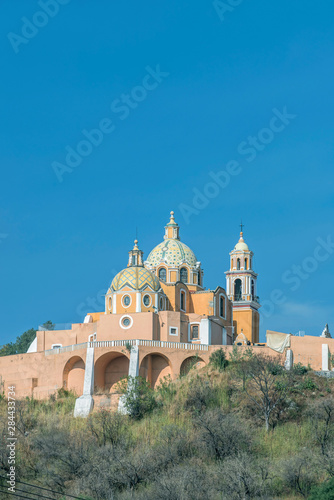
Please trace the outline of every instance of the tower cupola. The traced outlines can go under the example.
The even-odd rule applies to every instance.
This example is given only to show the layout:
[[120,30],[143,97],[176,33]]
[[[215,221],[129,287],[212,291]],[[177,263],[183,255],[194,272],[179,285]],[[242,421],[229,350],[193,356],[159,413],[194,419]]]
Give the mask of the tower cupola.
[[249,248],[243,237],[243,225],[241,221],[241,228],[239,240],[230,254],[230,269],[226,273],[226,291],[229,298],[233,304],[233,310],[234,324],[236,331],[236,335],[240,334],[242,330],[250,342],[258,342],[259,334],[259,321],[258,310],[260,307],[259,300],[256,289],[257,283],[257,275],[253,269],[253,253]]
[[134,245],[133,249],[129,251],[129,256],[128,267],[135,266],[143,266],[143,251],[139,249],[138,244],[138,239],[134,240]]

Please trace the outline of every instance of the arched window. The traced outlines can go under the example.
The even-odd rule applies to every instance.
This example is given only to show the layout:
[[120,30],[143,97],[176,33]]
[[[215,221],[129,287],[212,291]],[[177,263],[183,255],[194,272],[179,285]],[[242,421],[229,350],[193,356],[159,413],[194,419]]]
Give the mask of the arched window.
[[201,274],[202,273],[198,272],[198,285],[201,286]]
[[184,283],[188,283],[188,270],[185,268],[181,268],[180,271],[180,281]]
[[245,258],[245,267],[244,267],[246,271],[248,268],[248,260],[249,259]]
[[225,316],[225,298],[222,296],[220,296],[219,303],[219,312],[220,316],[224,318]]
[[240,260],[238,257],[237,262],[237,270],[240,270]]
[[242,299],[242,284],[241,279],[236,279],[234,283],[234,300],[237,301],[241,301]]
[[166,282],[166,269],[164,268],[160,268],[159,271],[159,279],[162,281]]
[[251,295],[253,300],[254,300],[255,294],[255,284],[253,279],[251,282]]
[[180,298],[180,309],[183,311],[187,310],[186,309],[186,296],[184,291],[181,291]]

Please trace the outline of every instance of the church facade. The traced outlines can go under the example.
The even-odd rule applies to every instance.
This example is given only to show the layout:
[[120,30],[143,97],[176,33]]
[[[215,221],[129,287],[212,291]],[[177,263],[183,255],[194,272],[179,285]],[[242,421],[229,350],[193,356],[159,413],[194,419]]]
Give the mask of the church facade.
[[259,298],[257,294],[257,275],[253,268],[254,255],[244,240],[242,228],[238,242],[230,253],[229,268],[226,272],[226,288],[220,284],[213,290],[204,288],[204,276],[202,265],[193,252],[180,238],[180,229],[171,211],[170,219],[166,225],[163,241],[150,252],[146,261],[136,239],[133,247],[129,252],[127,266],[116,275],[105,295],[105,311],[87,314],[82,323],[74,323],[69,330],[38,331],[36,336],[27,353],[0,358],[0,391],[7,392],[8,386],[16,386],[16,397],[47,398],[62,387],[77,392],[76,416],[87,416],[94,406],[98,408],[100,403],[112,407],[118,404],[118,383],[123,377],[140,375],[148,380],[154,388],[166,375],[174,379],[194,365],[202,366],[208,363],[211,353],[223,346],[228,356],[234,344],[244,347],[251,344],[253,351],[287,358],[290,366],[293,361],[309,364],[315,369],[329,370],[330,352],[334,352],[334,340],[329,336],[302,338],[271,332],[271,340],[267,345],[259,343]]
[[226,275],[227,288],[219,285],[213,290],[205,289],[203,270],[193,251],[181,240],[178,226],[171,211],[170,219],[165,228],[164,240],[153,249],[145,261],[136,239],[133,249],[129,251],[128,265],[115,276],[105,296],[105,308],[104,312],[87,314],[83,324],[74,325],[70,331],[52,331],[38,332],[36,351],[46,350],[89,341],[93,323],[94,339],[102,341],[128,339],[154,340],[211,345],[232,345],[237,337],[241,343],[259,343],[259,300],[256,294],[256,286],[257,274],[252,270],[253,254],[244,241],[242,231],[238,242],[230,254],[230,268]]

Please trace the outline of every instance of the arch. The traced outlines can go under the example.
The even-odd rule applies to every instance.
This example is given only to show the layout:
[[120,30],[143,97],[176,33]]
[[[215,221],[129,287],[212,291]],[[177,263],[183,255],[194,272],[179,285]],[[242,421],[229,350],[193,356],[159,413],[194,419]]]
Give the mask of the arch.
[[94,369],[95,383],[95,388],[104,390],[115,393],[117,384],[121,379],[128,376],[129,364],[129,358],[124,354],[120,352],[108,352],[97,359]]
[[237,270],[240,270],[240,258],[238,258],[237,261]]
[[162,267],[161,267],[158,272],[159,281],[160,280],[166,282],[167,272],[166,273],[166,268]]
[[245,260],[244,269],[247,270],[248,268],[248,260],[246,257]]
[[194,366],[197,369],[201,368],[206,365],[205,364],[204,360],[202,358],[195,356],[190,356],[183,361],[180,368],[180,375],[183,376],[187,374]]
[[168,358],[161,354],[156,353],[152,353],[145,356],[142,361],[140,366],[139,375],[149,381],[153,389],[154,388],[159,385],[160,381],[165,377],[169,375],[172,376],[172,371],[171,364]]
[[183,266],[180,270],[180,281],[184,283],[188,283],[188,269],[184,267]]
[[79,356],[72,356],[66,363],[64,367],[63,374],[63,387],[74,392],[80,396],[83,394],[83,390],[85,370],[85,363],[83,359]]
[[242,283],[241,279],[237,278],[234,282],[234,300],[237,301],[241,301],[242,299]]

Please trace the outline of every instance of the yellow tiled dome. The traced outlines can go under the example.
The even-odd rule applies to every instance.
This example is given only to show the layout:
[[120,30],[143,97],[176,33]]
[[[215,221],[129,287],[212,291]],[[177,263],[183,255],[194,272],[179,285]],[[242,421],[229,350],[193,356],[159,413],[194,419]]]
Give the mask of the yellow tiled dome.
[[154,291],[158,291],[161,287],[158,279],[152,272],[145,268],[141,266],[131,266],[126,268],[117,274],[113,280],[110,288],[108,293],[112,291],[117,291],[121,289],[125,286],[128,286],[134,290],[141,290],[148,286]]
[[162,262],[163,262],[170,266],[177,267],[183,263],[187,263],[188,265],[192,267],[196,266],[197,260],[195,255],[191,249],[181,241],[177,239],[166,239],[155,247],[150,253],[145,264],[149,266],[154,268],[158,266]]

